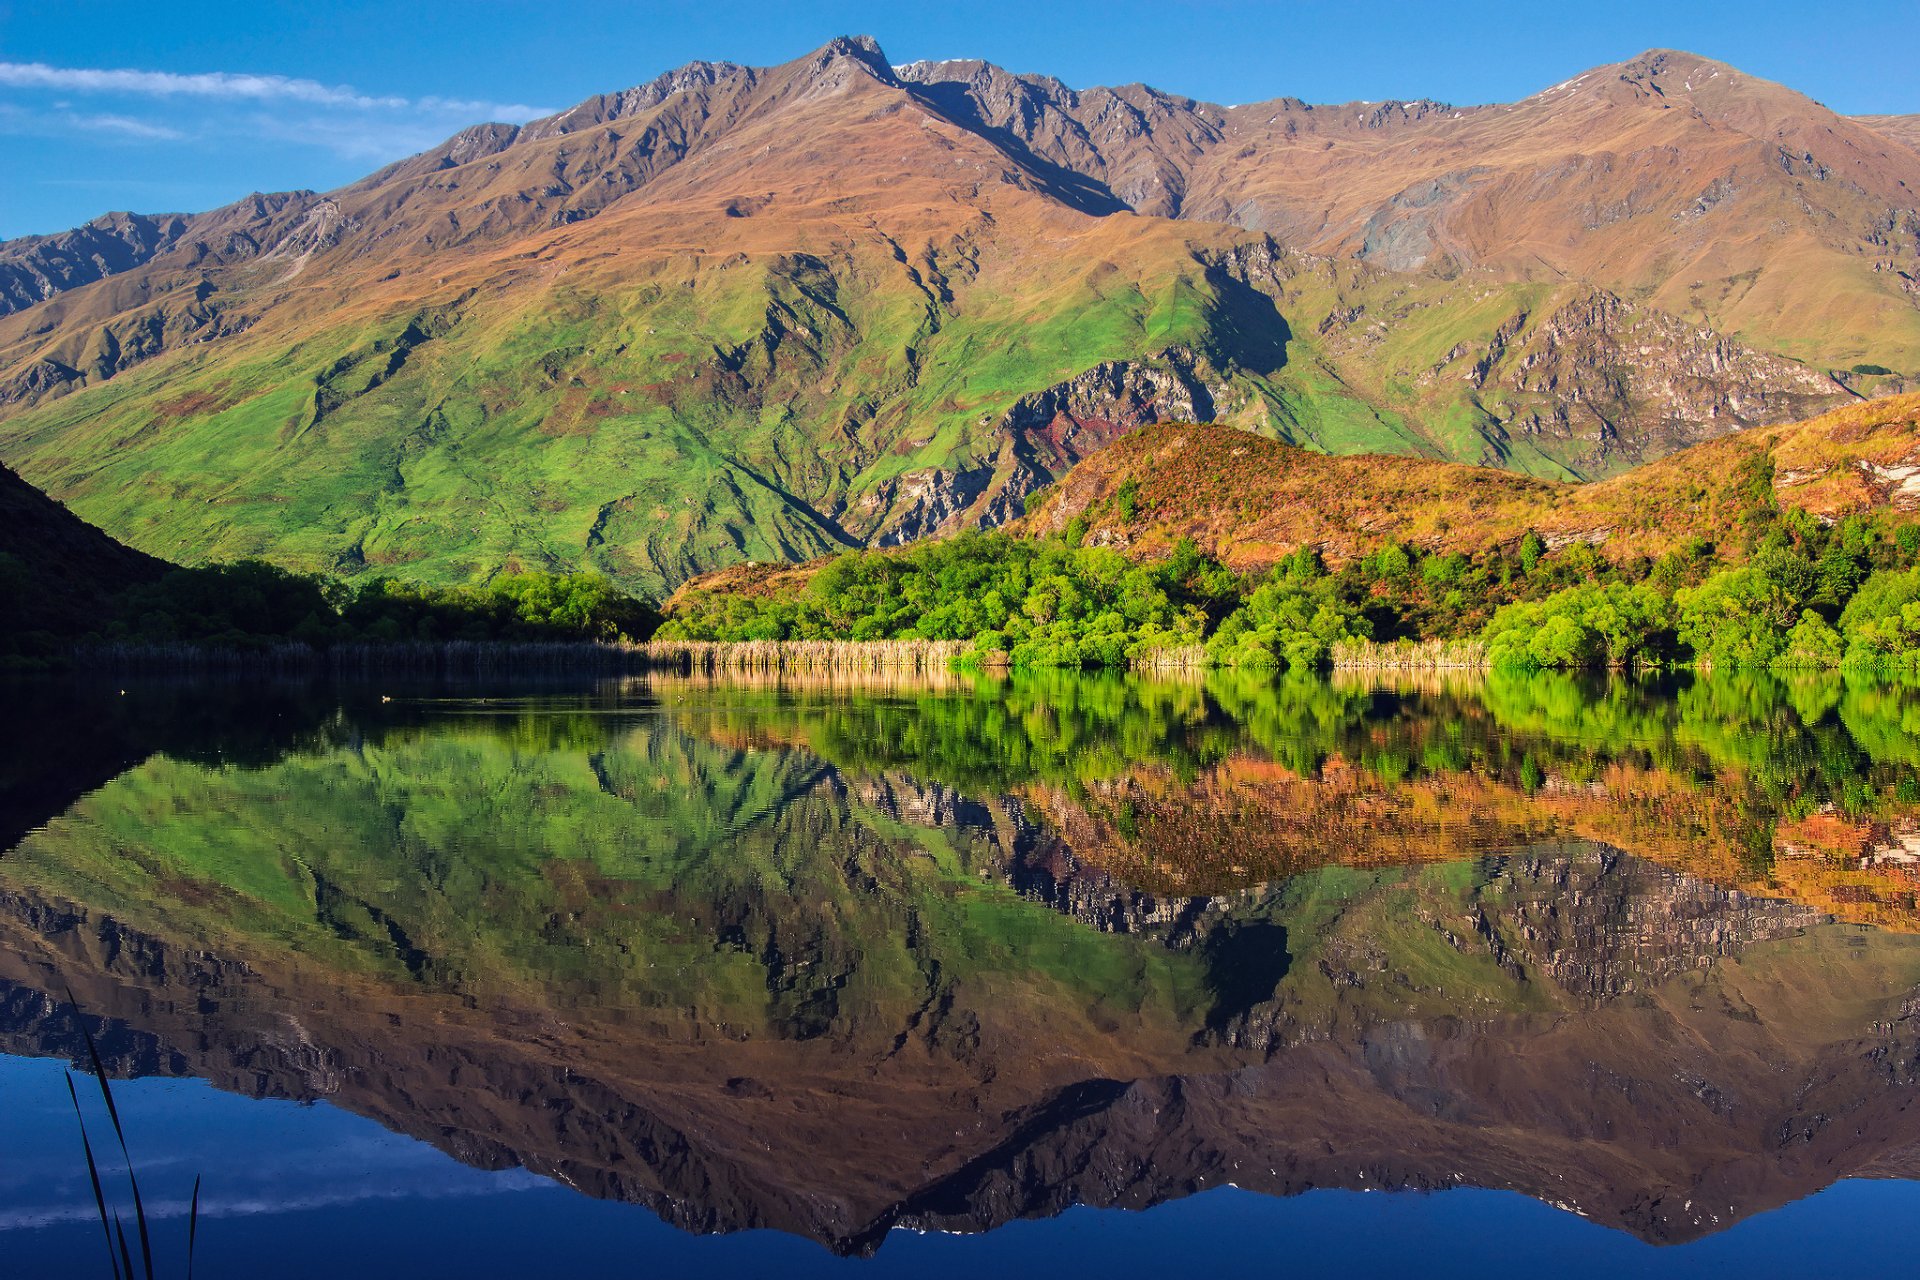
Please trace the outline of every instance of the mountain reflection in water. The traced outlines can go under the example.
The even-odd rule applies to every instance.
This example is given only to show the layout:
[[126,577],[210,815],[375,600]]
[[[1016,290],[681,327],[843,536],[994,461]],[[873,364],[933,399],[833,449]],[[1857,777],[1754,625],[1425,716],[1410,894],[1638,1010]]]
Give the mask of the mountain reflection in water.
[[0,1052],[84,1059],[72,990],[115,1075],[196,1077],[246,1097],[328,1101],[485,1169],[525,1168],[597,1197],[640,1203],[691,1232],[770,1227],[862,1255],[897,1227],[972,1232],[1082,1204],[1140,1208],[1226,1183],[1281,1196],[1321,1187],[1513,1189],[1655,1243],[1688,1242],[1848,1177],[1919,1177],[1920,880],[1920,694],[1898,687],[1743,678],[1656,685],[1534,677],[1397,689],[1223,677],[1185,682],[1061,676],[895,687],[642,681],[498,695],[178,686],[16,690],[0,799]]

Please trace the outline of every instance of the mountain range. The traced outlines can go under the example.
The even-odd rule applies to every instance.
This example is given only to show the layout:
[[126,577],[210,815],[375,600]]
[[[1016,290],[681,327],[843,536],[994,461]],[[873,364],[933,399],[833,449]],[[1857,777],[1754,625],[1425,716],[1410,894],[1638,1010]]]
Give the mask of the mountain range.
[[482,125],[336,191],[260,194],[203,215],[110,214],[73,231],[0,243],[0,460],[141,552],[187,563],[259,555],[302,570],[461,582],[506,569],[598,568],[626,586],[658,592],[719,564],[792,559],[1007,521],[1081,458],[1135,425],[1172,419],[1222,423],[1328,453],[1395,453],[1489,465],[1556,480],[1596,480],[1736,429],[1777,424],[1920,381],[1920,126],[1914,117],[1845,118],[1794,92],[1692,54],[1658,51],[1582,74],[1517,103],[1459,108],[1433,102],[1215,105],[1136,86],[1084,90],[972,61],[891,65],[872,39],[842,38],[779,68],[699,62],[524,126]]

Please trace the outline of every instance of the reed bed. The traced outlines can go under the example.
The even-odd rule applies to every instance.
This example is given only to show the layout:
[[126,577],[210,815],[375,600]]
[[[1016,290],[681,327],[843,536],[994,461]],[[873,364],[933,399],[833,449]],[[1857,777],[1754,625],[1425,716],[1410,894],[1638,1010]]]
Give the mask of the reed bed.
[[1146,671],[1192,671],[1206,668],[1212,665],[1205,644],[1192,644],[1147,650],[1135,656],[1129,664],[1132,669]]
[[1344,640],[1336,643],[1329,654],[1334,671],[1382,671],[1405,672],[1444,671],[1485,671],[1489,666],[1487,645],[1478,639],[1402,641],[1382,643],[1363,640]]
[[917,640],[855,642],[857,641],[747,641],[743,642],[657,641],[641,646],[650,668],[694,674],[786,672],[947,673],[971,647],[970,642]]
[[1336,690],[1365,692],[1386,691],[1432,695],[1464,695],[1485,688],[1486,672],[1482,669],[1458,668],[1396,668],[1376,667],[1335,669],[1329,675],[1329,682]]
[[904,669],[790,668],[781,669],[730,667],[692,670],[656,668],[644,677],[633,677],[634,684],[660,695],[688,695],[731,690],[771,690],[789,693],[886,694],[957,691],[971,688],[994,674],[967,667]]

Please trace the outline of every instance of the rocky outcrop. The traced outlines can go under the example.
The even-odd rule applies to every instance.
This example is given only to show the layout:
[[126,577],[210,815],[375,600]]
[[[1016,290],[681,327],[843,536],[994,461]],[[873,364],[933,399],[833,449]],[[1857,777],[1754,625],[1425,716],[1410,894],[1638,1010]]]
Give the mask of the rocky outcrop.
[[105,215],[70,231],[53,235],[25,237],[0,244],[0,315],[30,307],[64,292],[137,267],[177,244],[185,234],[189,221],[184,215],[142,215],[121,213]]
[[978,60],[921,61],[894,68],[898,78],[947,116],[988,135],[1051,176],[1067,179],[1062,185],[1084,210],[1100,214],[1126,208],[1150,216],[1177,217],[1182,213],[1188,170],[1223,137],[1224,119],[1220,109],[1138,85],[1075,91],[1053,77],[1017,75]]
[[964,529],[997,527],[1024,514],[1024,497],[1048,484],[1088,454],[1135,427],[1161,421],[1212,421],[1216,396],[1225,392],[1226,379],[1203,354],[1176,345],[1140,361],[1107,361],[1068,379],[1022,397],[990,424],[1000,448],[990,463],[963,469],[938,468],[904,474],[877,487],[860,504],[866,513],[881,512],[875,545],[887,546]]
[[1474,387],[1478,402],[1509,434],[1571,443],[1583,468],[1598,473],[1658,457],[1735,430],[1811,417],[1856,397],[1830,375],[1750,347],[1714,331],[1601,290],[1589,290],[1536,317],[1521,312],[1499,327],[1484,346],[1460,345],[1428,376],[1434,379],[1460,378]]

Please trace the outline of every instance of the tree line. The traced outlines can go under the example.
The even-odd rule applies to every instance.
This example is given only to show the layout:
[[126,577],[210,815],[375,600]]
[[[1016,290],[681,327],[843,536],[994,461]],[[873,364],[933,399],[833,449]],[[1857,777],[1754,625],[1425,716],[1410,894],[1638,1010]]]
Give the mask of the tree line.
[[1110,548],[1079,545],[1080,527],[1048,540],[980,532],[885,552],[851,551],[828,562],[802,590],[760,595],[718,591],[692,594],[660,628],[661,638],[723,641],[813,639],[969,641],[972,658],[1024,667],[1093,667],[1151,663],[1156,655],[1184,649],[1209,665],[1303,670],[1325,666],[1335,646],[1357,642],[1476,640],[1494,667],[1556,669],[1695,666],[1920,668],[1920,526],[1877,515],[1853,515],[1832,523],[1772,504],[1769,484],[1728,547],[1699,539],[1658,557],[1615,562],[1584,541],[1551,547],[1537,534],[1470,554],[1389,543],[1333,569],[1307,547],[1262,574],[1238,574],[1183,539],[1164,560],[1134,563]]
[[445,587],[375,578],[356,584],[293,572],[255,559],[228,564],[172,569],[155,580],[123,591],[82,636],[37,632],[5,636],[14,656],[29,660],[54,658],[73,649],[75,642],[196,645],[242,649],[293,642],[321,650],[347,643],[434,643],[454,641],[638,641],[650,637],[661,619],[653,603],[621,592],[608,578],[592,573],[551,574],[542,572],[502,574],[483,584]]

